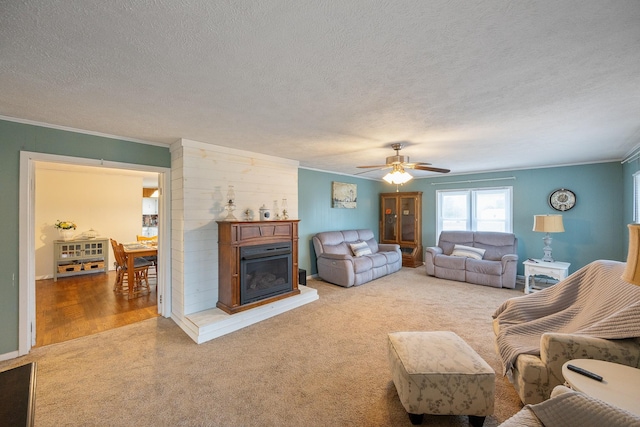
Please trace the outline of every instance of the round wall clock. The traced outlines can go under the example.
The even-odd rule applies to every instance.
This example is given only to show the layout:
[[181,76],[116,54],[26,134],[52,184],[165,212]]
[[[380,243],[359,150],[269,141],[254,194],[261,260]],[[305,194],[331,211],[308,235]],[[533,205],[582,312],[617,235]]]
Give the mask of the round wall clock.
[[574,207],[576,200],[576,196],[574,192],[567,189],[562,188],[554,191],[550,194],[549,199],[549,205],[554,209],[560,211],[567,211]]

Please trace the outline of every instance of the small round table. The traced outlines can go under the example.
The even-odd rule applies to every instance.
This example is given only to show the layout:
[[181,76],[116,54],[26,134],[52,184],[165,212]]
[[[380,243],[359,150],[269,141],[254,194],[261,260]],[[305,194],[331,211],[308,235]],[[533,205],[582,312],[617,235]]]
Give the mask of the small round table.
[[[574,359],[565,363],[562,368],[562,374],[567,384],[574,390],[582,392],[588,395],[626,410],[640,416],[640,407],[638,399],[640,392],[640,369],[620,364],[605,361],[589,359]],[[567,369],[568,364],[583,368],[604,378],[601,382]]]

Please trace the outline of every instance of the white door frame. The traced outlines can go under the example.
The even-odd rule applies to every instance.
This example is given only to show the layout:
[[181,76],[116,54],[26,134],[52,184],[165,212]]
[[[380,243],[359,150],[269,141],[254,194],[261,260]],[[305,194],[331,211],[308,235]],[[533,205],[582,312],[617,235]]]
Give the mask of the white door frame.
[[171,270],[170,266],[171,218],[170,202],[171,198],[170,185],[171,181],[170,168],[149,166],[67,156],[21,151],[20,156],[20,169],[19,188],[20,192],[19,209],[19,343],[18,352],[20,356],[27,354],[35,344],[35,218],[35,162],[37,161],[140,171],[159,173],[159,198],[158,203],[160,222],[158,232],[159,239],[158,252],[158,258],[162,273],[158,275],[157,291],[158,303],[158,313],[165,317],[170,317],[171,311]]

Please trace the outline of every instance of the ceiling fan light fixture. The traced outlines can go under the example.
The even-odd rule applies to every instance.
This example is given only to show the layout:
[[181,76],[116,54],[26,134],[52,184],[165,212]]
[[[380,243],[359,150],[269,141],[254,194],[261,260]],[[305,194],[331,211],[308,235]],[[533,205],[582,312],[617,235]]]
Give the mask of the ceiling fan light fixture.
[[385,175],[383,179],[390,184],[401,185],[411,180],[413,176],[405,171],[402,167],[394,167],[393,171]]
[[[401,185],[407,182],[414,177],[404,170],[405,168],[423,171],[442,173],[449,173],[451,170],[442,168],[432,167],[430,163],[420,162],[412,163],[408,162],[410,157],[398,154],[403,147],[403,143],[394,143],[391,148],[396,151],[396,155],[387,157],[385,165],[376,165],[356,166],[359,168],[371,169],[376,168],[380,170],[392,169],[390,173],[386,174],[383,178],[385,181],[391,184]],[[355,174],[367,173],[367,171]]]

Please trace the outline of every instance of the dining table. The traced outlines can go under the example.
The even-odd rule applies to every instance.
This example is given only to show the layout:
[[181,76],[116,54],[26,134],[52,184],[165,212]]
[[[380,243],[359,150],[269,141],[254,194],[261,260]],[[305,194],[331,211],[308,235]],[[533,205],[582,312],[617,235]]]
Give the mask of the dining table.
[[[134,272],[134,263],[136,257],[140,257],[157,256],[157,243],[153,242],[134,242],[123,244],[124,251],[127,259],[127,272]],[[129,286],[128,289],[129,294],[129,298],[132,298],[134,294],[134,286]]]

